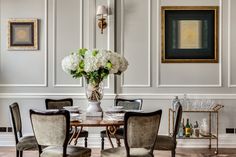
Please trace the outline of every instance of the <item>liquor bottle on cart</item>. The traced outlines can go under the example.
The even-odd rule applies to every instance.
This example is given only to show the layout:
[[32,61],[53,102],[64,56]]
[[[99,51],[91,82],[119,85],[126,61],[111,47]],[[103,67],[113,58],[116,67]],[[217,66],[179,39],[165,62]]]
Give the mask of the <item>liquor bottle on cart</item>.
[[187,117],[187,120],[185,128],[185,137],[190,137],[191,133],[191,128],[189,123],[189,119]]

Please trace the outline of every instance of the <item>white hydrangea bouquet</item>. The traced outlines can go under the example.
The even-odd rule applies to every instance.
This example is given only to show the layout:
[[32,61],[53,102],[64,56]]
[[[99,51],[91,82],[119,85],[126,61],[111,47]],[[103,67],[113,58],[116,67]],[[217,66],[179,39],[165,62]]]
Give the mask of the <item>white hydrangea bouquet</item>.
[[70,74],[75,78],[77,78],[84,77],[87,83],[87,85],[86,94],[89,101],[95,101],[99,102],[102,99],[103,95],[103,91],[100,87],[103,80],[110,74],[120,74],[126,70],[128,66],[128,62],[127,61],[124,57],[117,53],[111,51],[105,50],[90,50],[83,48],[84,49],[80,49],[76,52],[72,52],[69,56],[66,56],[62,61],[62,68],[66,73]]

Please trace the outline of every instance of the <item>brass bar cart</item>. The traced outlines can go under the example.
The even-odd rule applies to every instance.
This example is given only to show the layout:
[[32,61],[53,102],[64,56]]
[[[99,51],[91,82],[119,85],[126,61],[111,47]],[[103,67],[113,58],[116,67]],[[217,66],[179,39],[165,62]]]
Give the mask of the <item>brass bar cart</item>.
[[[209,149],[213,148],[212,147],[212,140],[216,140],[216,149],[214,153],[217,154],[218,154],[218,144],[219,126],[219,110],[225,106],[217,104],[212,109],[202,110],[183,110],[183,114],[186,113],[190,113],[188,114],[195,113],[204,113],[208,114],[209,118],[209,135],[205,136],[201,134],[201,136],[197,137],[192,136],[190,137],[182,137],[180,138],[176,137],[179,139],[208,139],[209,141]],[[174,116],[175,112],[174,110],[170,108],[169,110],[168,119],[168,132],[170,136],[173,132],[174,124]],[[216,132],[214,133],[212,133],[212,119],[213,115],[216,115]]]

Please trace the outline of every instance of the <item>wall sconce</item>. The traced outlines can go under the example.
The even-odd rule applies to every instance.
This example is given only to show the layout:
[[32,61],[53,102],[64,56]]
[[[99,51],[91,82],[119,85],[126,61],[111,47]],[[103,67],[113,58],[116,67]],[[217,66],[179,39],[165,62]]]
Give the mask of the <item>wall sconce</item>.
[[96,14],[98,18],[98,26],[101,30],[101,34],[103,34],[103,31],[107,26],[106,18],[104,18],[108,16],[108,9],[107,7],[103,5],[99,5],[97,8],[97,12]]

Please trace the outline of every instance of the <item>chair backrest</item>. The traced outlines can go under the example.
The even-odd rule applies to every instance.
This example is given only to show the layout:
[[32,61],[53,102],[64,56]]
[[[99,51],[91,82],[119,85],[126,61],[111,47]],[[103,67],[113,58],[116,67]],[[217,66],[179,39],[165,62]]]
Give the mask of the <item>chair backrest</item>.
[[69,98],[65,98],[67,99],[45,99],[46,110],[47,109],[63,109],[63,107],[68,106],[73,106],[73,99]]
[[182,106],[179,101],[178,103],[177,101],[175,115],[174,123],[175,125],[174,126],[173,137],[176,138],[176,134],[177,136],[179,130],[179,126],[181,122],[182,116]]
[[151,154],[153,154],[154,145],[155,145],[157,138],[160,123],[162,112],[162,110],[158,110],[158,111],[146,113],[129,112],[125,113],[124,122],[125,137],[124,140],[127,153],[128,157],[130,154],[130,148],[145,148],[149,149]]
[[142,105],[143,101],[142,99],[127,99],[117,98],[113,101],[115,101],[115,106],[123,106],[125,110],[140,110],[142,109]]
[[39,146],[39,150],[41,150],[41,146],[48,146],[52,145],[57,146],[63,146],[66,152],[66,149],[69,139],[70,116],[70,115],[69,111],[65,110],[51,111],[36,111],[31,109],[30,111],[30,115],[33,131],[37,142]]
[[14,103],[9,106],[11,115],[12,123],[14,132],[15,138],[16,143],[18,143],[20,137],[22,137],[22,125],[20,111],[18,103],[14,102],[16,103]]

